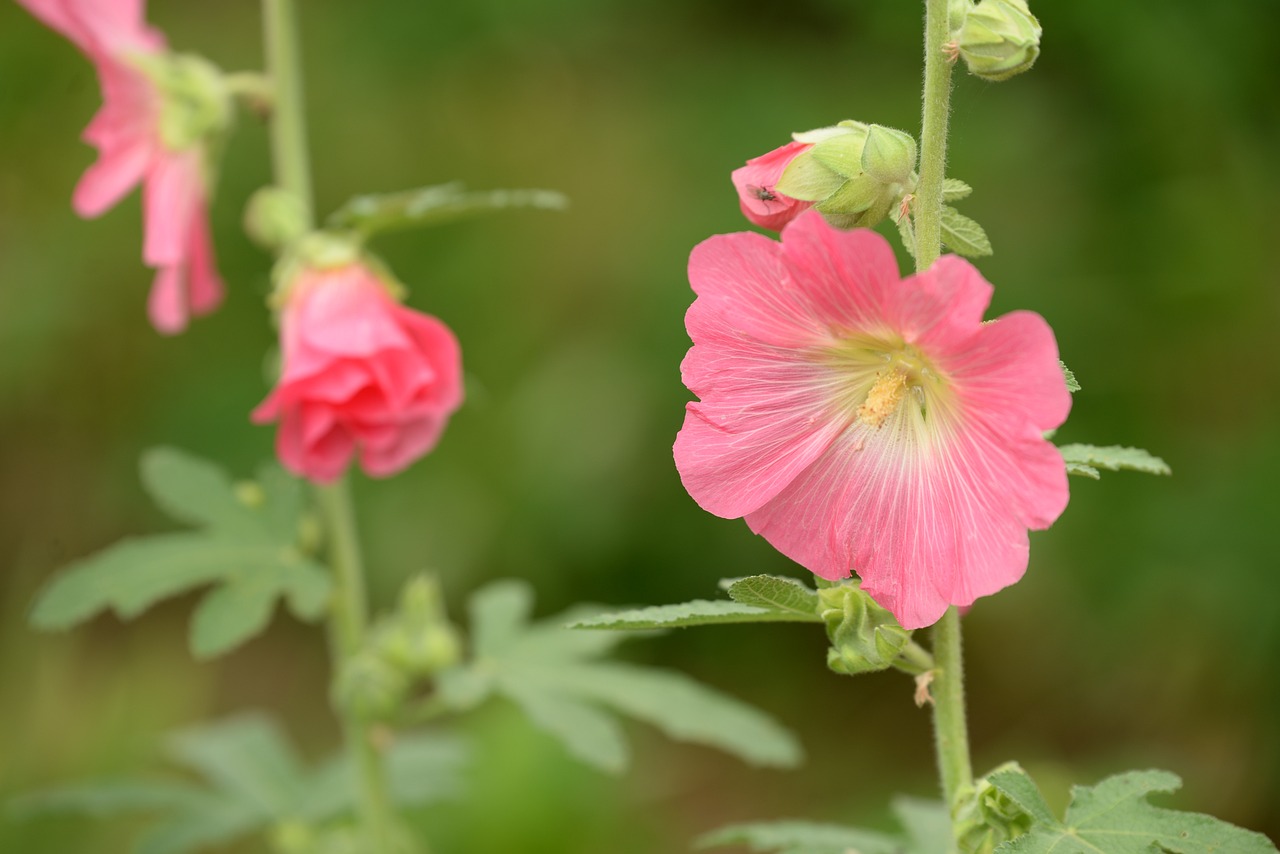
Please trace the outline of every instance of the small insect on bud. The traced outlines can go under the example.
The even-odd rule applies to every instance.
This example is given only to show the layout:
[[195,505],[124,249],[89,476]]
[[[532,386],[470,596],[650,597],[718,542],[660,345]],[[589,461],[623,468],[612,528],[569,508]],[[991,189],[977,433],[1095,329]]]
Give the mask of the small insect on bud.
[[951,32],[958,56],[963,57],[971,74],[990,81],[1002,81],[1031,68],[1039,54],[1042,29],[1037,19],[1031,13],[1025,0],[982,0],[970,6],[963,16],[963,22]]

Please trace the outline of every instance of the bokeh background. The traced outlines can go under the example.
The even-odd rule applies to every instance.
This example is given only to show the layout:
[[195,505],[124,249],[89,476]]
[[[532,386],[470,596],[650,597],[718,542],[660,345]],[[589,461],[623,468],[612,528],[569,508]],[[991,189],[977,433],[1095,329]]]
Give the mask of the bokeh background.
[[[571,195],[568,213],[514,213],[380,240],[376,247],[412,289],[411,304],[446,319],[464,343],[469,397],[435,454],[392,481],[356,484],[376,603],[387,603],[407,576],[427,568],[443,576],[455,613],[468,590],[498,576],[529,578],[547,615],[575,602],[660,603],[712,595],[717,578],[767,572],[803,574],[740,523],[706,515],[683,492],[669,454],[688,395],[679,382],[688,249],[712,233],[743,230],[728,172],[798,131],[848,118],[918,129],[921,4],[844,0],[545,0],[393,1],[310,0],[301,6],[319,208],[329,211],[353,194],[462,179],[474,187],[541,186]],[[1035,535],[1026,580],[975,607],[967,621],[971,731],[979,770],[1017,756],[1061,805],[1069,785],[1133,767],[1166,767],[1187,779],[1174,803],[1280,836],[1280,585],[1275,537],[1280,499],[1280,271],[1277,3],[1043,1],[1044,53],[1033,72],[1000,85],[957,75],[950,173],[977,188],[964,209],[986,226],[998,253],[981,266],[996,288],[993,312],[1029,307],[1046,315],[1083,386],[1061,440],[1145,445],[1172,463],[1169,480],[1124,473],[1072,481],[1073,503],[1052,531]],[[146,325],[138,196],[91,224],[70,212],[70,190],[94,154],[77,139],[100,99],[91,66],[63,40],[5,1],[0,22],[0,797],[77,779],[155,767],[164,730],[256,707],[282,716],[311,756],[337,741],[325,698],[326,660],[319,634],[282,615],[266,635],[224,659],[196,664],[185,650],[186,598],[124,625],[107,616],[65,635],[36,635],[23,622],[34,592],[62,564],[124,536],[170,527],[141,494],[135,464],[143,448],[168,443],[222,461],[242,475],[271,454],[273,434],[246,419],[265,392],[267,257],[241,235],[239,216],[249,192],[268,181],[265,129],[246,115],[227,150],[213,216],[218,256],[231,293],[223,310],[170,340]],[[825,671],[822,633],[811,627],[768,626],[691,630],[628,645],[631,658],[683,670],[763,707],[800,733],[811,760],[796,772],[760,771],[634,726],[635,768],[616,780],[578,766],[499,703],[466,723],[474,744],[471,800],[416,816],[440,852],[646,852],[686,850],[692,836],[726,822],[796,816],[885,826],[889,791],[935,792],[928,716],[912,707],[910,680],[894,673],[848,680]],[[251,0],[153,1],[151,15],[173,42],[235,71],[260,65],[258,8]],[[137,824],[60,818],[0,825],[0,849],[27,854],[123,851]]]

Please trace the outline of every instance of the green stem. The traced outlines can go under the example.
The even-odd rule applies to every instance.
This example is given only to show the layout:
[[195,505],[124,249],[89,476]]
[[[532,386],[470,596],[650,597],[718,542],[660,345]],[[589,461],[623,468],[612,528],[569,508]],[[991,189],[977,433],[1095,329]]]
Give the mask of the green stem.
[[295,194],[303,204],[308,229],[314,225],[314,215],[299,48],[294,0],[264,0],[263,11],[267,53],[267,70],[274,89],[273,112],[271,126],[271,144],[274,174],[279,187]]
[[951,79],[951,65],[944,56],[943,47],[949,36],[948,0],[926,0],[925,59],[920,175],[913,205],[914,211],[916,261],[917,272],[928,269],[941,253],[942,186],[944,182]]
[[[295,5],[294,0],[264,0],[263,7],[267,67],[274,95],[271,119],[271,146],[276,185],[295,195],[303,207],[305,228],[315,227]],[[335,588],[329,623],[335,679],[346,663],[362,649],[368,617],[363,568],[354,514],[345,478],[332,486],[316,486],[315,492],[328,538],[328,550]],[[359,789],[359,816],[365,834],[372,847],[370,854],[391,854],[395,847],[396,817],[390,799],[381,754],[374,742],[372,728],[348,711],[341,710],[345,738]]]
[[934,702],[934,726],[937,757],[946,801],[954,816],[958,804],[973,785],[973,779],[965,712],[960,616],[957,607],[951,606],[935,626],[933,653],[936,665],[935,676],[930,686]]

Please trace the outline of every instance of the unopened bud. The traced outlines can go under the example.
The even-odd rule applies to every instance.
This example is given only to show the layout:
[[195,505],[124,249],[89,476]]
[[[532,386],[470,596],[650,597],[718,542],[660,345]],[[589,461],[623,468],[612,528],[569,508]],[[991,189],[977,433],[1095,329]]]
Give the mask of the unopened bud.
[[304,203],[296,194],[274,186],[267,186],[257,189],[250,198],[244,213],[244,226],[247,234],[254,242],[265,249],[274,250],[280,249],[302,236],[307,230],[307,211]]
[[891,667],[910,640],[911,633],[901,627],[890,612],[879,605],[864,592],[856,581],[850,581],[819,590],[820,614],[826,624],[828,636],[832,646],[828,653],[828,666],[835,672],[850,675],[879,671]]
[[344,662],[339,671],[334,690],[334,698],[338,706],[349,711],[362,720],[382,720],[394,715],[407,694],[410,684],[408,675],[380,656],[369,651],[362,651]]
[[972,74],[989,81],[1002,81],[1031,68],[1039,54],[1042,29],[1037,19],[1031,13],[1025,0],[982,0],[968,9],[960,26],[952,32],[952,39]]
[[186,149],[220,135],[228,128],[234,115],[232,101],[222,73],[217,67],[202,57],[184,54],[158,54],[136,57],[135,62],[152,81],[160,94],[159,134],[166,148],[175,151]]
[[794,135],[795,140],[812,145],[792,160],[777,183],[778,190],[786,196],[809,202],[834,225],[844,228],[873,226],[885,218],[892,208],[915,184],[916,145],[914,139],[903,132],[880,126],[845,120],[836,126]]

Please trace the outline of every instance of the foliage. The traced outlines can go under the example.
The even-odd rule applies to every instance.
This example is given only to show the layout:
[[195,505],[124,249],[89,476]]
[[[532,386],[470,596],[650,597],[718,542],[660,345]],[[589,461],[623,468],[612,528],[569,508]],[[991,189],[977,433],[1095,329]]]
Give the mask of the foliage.
[[622,630],[655,629],[721,624],[765,622],[822,622],[817,593],[797,580],[779,576],[760,575],[726,581],[721,585],[726,587],[731,600],[695,600],[684,603],[593,615],[573,622],[571,628],[614,629]]
[[732,825],[704,835],[698,840],[699,847],[706,848],[733,845],[741,845],[754,852],[777,852],[781,854],[847,854],[853,850],[861,854],[936,854],[947,849],[951,839],[950,820],[945,806],[939,802],[900,797],[893,802],[893,811],[904,830],[904,834],[888,834],[844,826],[798,821],[786,821]]
[[[184,854],[276,827],[305,828],[307,833],[321,838],[331,831],[324,826],[352,810],[357,800],[356,774],[345,751],[310,768],[304,766],[273,721],[261,715],[247,714],[206,726],[179,731],[170,738],[166,751],[172,761],[197,774],[198,784],[172,779],[110,779],[31,794],[13,801],[9,810],[20,816],[48,813],[86,813],[98,816],[133,813],[156,815],[158,819],[135,843],[133,854]],[[467,755],[461,743],[454,738],[422,734],[398,737],[385,752],[389,792],[397,805],[408,807],[457,797],[462,788],[459,773]]]
[[1068,473],[1099,479],[1101,469],[1113,471],[1129,470],[1158,475],[1170,475],[1172,470],[1165,461],[1142,449],[1122,446],[1098,446],[1083,444],[1069,444],[1058,447],[1067,466]]
[[189,646],[197,658],[224,654],[262,631],[267,626],[277,600],[283,598],[297,618],[310,621],[322,617],[330,594],[329,575],[302,550],[299,541],[302,510],[301,485],[272,464],[263,468],[256,483],[236,485],[216,466],[173,449],[159,447],[144,454],[141,464],[142,482],[156,504],[176,521],[198,526],[200,530],[127,539],[72,564],[50,582],[38,596],[30,617],[32,624],[43,629],[66,629],[109,608],[123,619],[132,619],[160,600],[212,583],[192,617]]
[[797,740],[764,714],[676,672],[598,660],[627,636],[623,634],[569,631],[564,623],[589,624],[580,612],[529,623],[534,602],[531,587],[522,581],[505,581],[492,584],[475,593],[470,602],[472,645],[470,662],[440,674],[439,689],[442,702],[456,710],[468,709],[496,694],[514,702],[534,724],[562,742],[571,755],[599,769],[617,773],[627,766],[628,750],[620,725],[605,708],[652,724],[671,738],[708,745],[734,754],[753,764],[787,767],[797,764],[801,756]]

